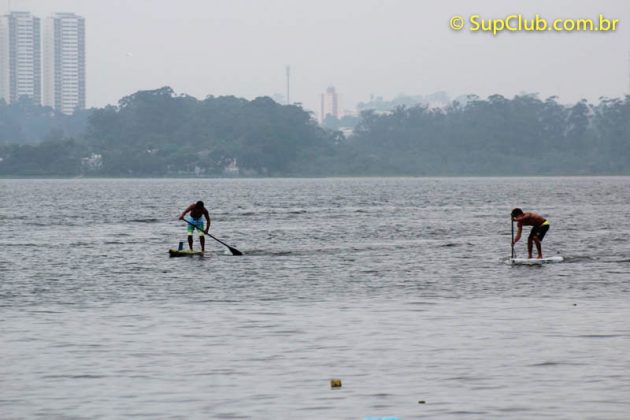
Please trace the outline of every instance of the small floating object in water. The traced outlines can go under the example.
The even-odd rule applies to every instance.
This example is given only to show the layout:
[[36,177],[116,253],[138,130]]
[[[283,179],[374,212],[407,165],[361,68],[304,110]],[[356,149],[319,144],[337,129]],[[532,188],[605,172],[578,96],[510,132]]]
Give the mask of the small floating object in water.
[[335,378],[334,378],[330,380],[330,384],[331,388],[340,388],[342,387],[342,383],[341,379]]
[[426,404],[426,401],[422,400],[420,400],[419,399],[418,404]]

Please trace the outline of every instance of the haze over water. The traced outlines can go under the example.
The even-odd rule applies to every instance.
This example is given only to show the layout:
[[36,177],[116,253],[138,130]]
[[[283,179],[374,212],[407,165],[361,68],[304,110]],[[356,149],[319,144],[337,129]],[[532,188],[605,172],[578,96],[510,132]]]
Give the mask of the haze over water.
[[[629,177],[602,178],[447,178],[127,180],[123,179],[3,180],[0,186],[0,418],[124,418],[128,417],[360,419],[370,415],[408,418],[627,418],[630,408],[630,306]],[[567,262],[536,267],[513,267],[503,262],[510,255],[510,209],[516,206],[541,212],[552,224],[542,245],[546,256],[561,254]],[[185,238],[185,228],[176,216],[191,202],[204,199],[213,219],[211,233],[245,253],[236,258],[209,237],[205,258],[168,258],[167,250]],[[331,391],[329,379],[342,378],[343,388]],[[524,257],[527,229],[517,252]]]

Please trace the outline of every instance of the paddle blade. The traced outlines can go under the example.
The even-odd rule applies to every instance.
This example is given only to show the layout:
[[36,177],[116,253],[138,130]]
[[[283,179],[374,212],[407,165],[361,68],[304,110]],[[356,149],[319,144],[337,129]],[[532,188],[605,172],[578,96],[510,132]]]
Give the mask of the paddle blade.
[[243,255],[242,252],[241,252],[235,248],[228,246],[228,248],[232,254],[232,255],[237,256]]

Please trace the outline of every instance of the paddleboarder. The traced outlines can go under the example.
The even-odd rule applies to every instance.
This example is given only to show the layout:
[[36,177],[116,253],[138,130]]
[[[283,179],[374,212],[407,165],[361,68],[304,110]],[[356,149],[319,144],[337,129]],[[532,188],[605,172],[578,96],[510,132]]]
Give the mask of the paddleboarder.
[[532,259],[532,249],[534,244],[536,245],[537,253],[537,259],[543,259],[541,242],[546,234],[550,227],[550,222],[538,213],[532,211],[524,212],[519,208],[514,208],[511,213],[512,221],[517,223],[517,233],[512,243],[512,247],[520,240],[523,226],[533,226],[528,237],[527,247],[528,251],[528,258]]
[[[205,252],[205,239],[204,234],[208,234],[208,232],[211,222],[208,212],[204,205],[203,201],[199,201],[192,204],[181,213],[178,220],[185,220],[187,223],[188,244],[191,251],[193,250],[193,231],[198,229],[199,235],[199,240],[202,252]],[[206,217],[207,225],[204,230],[204,222],[202,217]]]

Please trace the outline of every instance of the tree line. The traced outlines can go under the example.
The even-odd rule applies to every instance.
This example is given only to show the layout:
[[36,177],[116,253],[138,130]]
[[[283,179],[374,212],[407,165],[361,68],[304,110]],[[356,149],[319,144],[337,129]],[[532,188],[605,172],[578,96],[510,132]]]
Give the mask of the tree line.
[[425,106],[399,107],[390,113],[380,115],[369,111],[363,113],[349,146],[353,151],[353,159],[346,160],[352,165],[351,171],[359,173],[369,166],[378,174],[415,175],[557,175],[630,174],[630,96],[620,99],[603,99],[596,106],[583,100],[571,106],[561,105],[554,97],[543,100],[531,95],[517,96],[510,100],[498,94],[484,100],[470,96],[465,104],[455,102],[442,109],[431,109]]
[[199,99],[175,93],[170,87],[138,92],[121,99],[117,105],[88,110],[71,116],[57,114],[46,108],[32,105],[25,100],[11,106],[0,102],[0,176],[328,176],[407,175],[411,176],[488,175],[573,175],[630,173],[630,97],[601,100],[597,105],[582,101],[572,105],[561,104],[554,97],[543,100],[529,94],[510,99],[497,95],[484,99],[472,96],[442,108],[430,108],[425,105],[399,106],[388,112],[363,111],[352,134],[347,138],[334,129],[320,127],[312,114],[297,105],[281,105],[266,97],[249,100],[228,96]]

